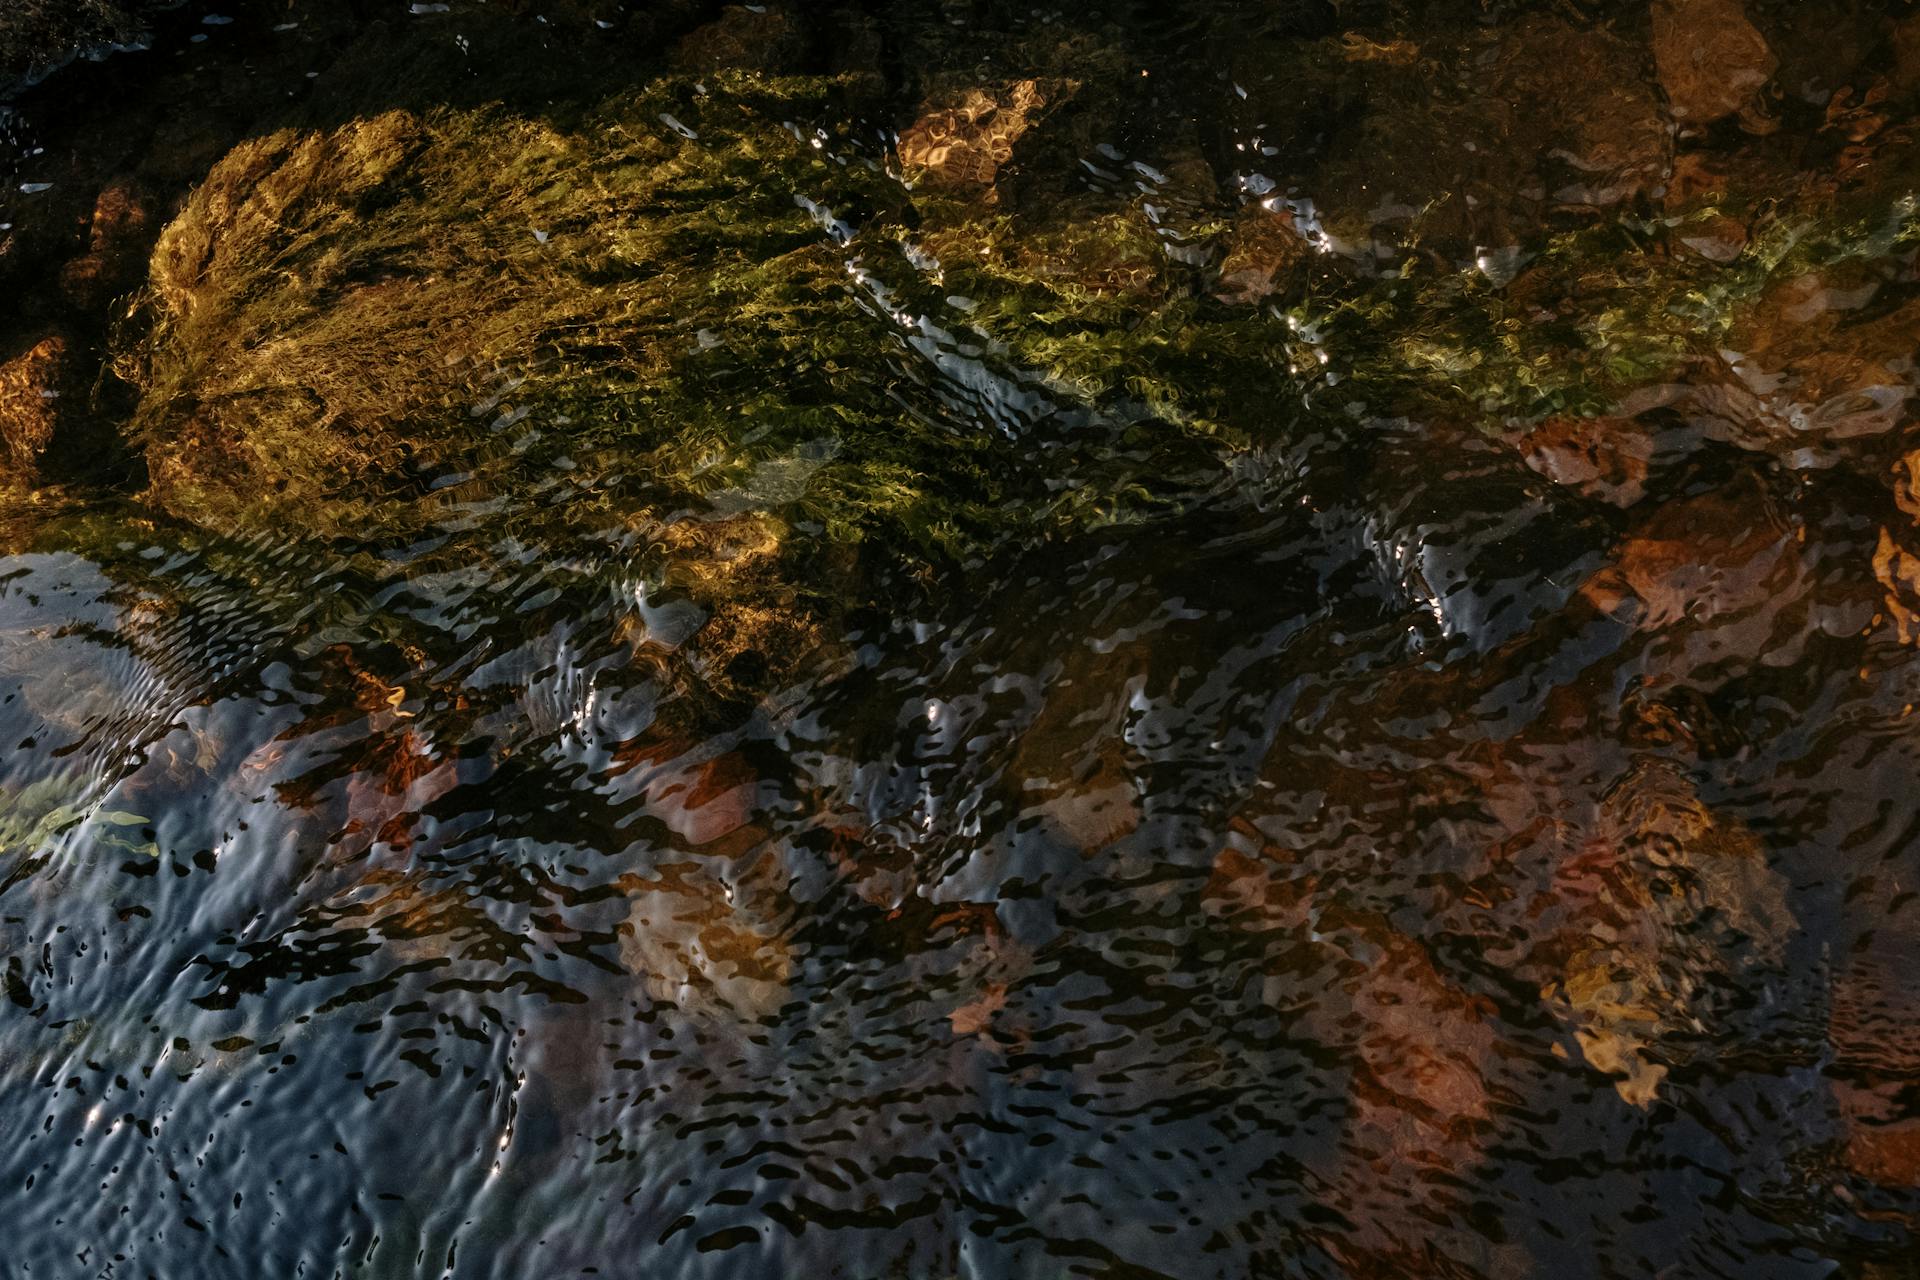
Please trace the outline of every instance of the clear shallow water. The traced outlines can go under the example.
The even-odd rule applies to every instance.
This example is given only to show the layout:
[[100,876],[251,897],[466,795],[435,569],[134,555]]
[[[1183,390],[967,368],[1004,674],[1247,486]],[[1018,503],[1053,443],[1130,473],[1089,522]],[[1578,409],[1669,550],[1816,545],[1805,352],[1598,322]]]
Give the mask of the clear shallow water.
[[[991,465],[1036,481],[1135,484],[1113,520],[1024,527],[937,574],[880,575],[760,697],[725,698],[700,645],[710,615],[676,579],[630,457],[490,449],[429,466],[407,536],[212,533],[136,499],[81,490],[14,503],[0,585],[0,930],[8,1003],[0,1007],[0,1209],[11,1229],[3,1274],[204,1276],[1801,1276],[1910,1274],[1920,900],[1915,900],[1915,668],[1885,547],[1910,539],[1898,487],[1911,365],[1865,396],[1708,348],[1619,400],[1605,447],[1563,447],[1535,420],[1447,420],[1298,377],[1298,353],[1277,348],[1234,438],[1165,440],[1138,398],[1081,398],[969,328],[969,307],[908,252],[827,214],[817,234],[853,259],[841,309],[886,356],[835,381],[850,406],[887,403],[955,438],[994,440]],[[807,520],[806,487],[832,451],[799,449],[711,491],[681,522],[721,527],[745,510]],[[1912,292],[1911,252],[1888,246],[1868,294],[1800,298],[1797,324],[1895,314]],[[809,366],[717,365],[714,390],[813,382]],[[565,437],[564,423],[500,413],[508,439]],[[1365,386],[1359,358],[1329,341],[1328,364]]]

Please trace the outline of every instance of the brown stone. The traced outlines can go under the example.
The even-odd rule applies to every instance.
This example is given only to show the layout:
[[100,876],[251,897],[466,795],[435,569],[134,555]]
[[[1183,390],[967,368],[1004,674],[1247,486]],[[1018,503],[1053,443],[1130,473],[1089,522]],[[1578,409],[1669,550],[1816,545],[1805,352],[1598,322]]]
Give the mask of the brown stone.
[[1726,167],[1718,158],[1703,152],[1688,152],[1675,156],[1664,201],[1669,209],[1677,209],[1714,199],[1724,194],[1728,186]]
[[1701,620],[1742,609],[1768,594],[1775,570],[1794,550],[1793,538],[1768,505],[1755,483],[1663,506],[1619,546],[1614,565],[1597,573],[1582,589],[1582,596],[1610,612],[1629,596],[1638,599],[1640,607],[1635,622],[1642,627],[1661,627],[1689,618]]
[[663,864],[652,878],[623,878],[621,884],[632,894],[628,919],[618,927],[622,965],[642,980],[651,998],[709,1018],[754,1021],[777,1010],[786,1000],[793,965],[783,881],[773,868],[748,868],[745,876],[729,883],[693,862]]
[[1849,1131],[1846,1154],[1848,1167],[1858,1175],[1884,1185],[1906,1187],[1920,1186],[1920,1118],[1889,1124],[1856,1124]]
[[123,176],[108,183],[96,196],[89,220],[87,251],[66,263],[60,273],[61,294],[73,305],[84,310],[95,310],[115,294],[137,288],[144,276],[146,260],[157,230],[151,196],[138,181]]
[[1675,231],[1675,238],[1681,246],[1698,256],[1714,263],[1725,263],[1733,261],[1744,251],[1748,242],[1747,227],[1737,219],[1722,214],[1692,221]]
[[1634,505],[1643,496],[1655,442],[1645,428],[1632,419],[1555,417],[1543,421],[1518,442],[1528,466],[1543,477],[1594,498],[1622,507]]
[[1756,965],[1778,970],[1787,940],[1797,929],[1784,878],[1769,865],[1759,836],[1737,819],[1716,813],[1703,801],[1688,773],[1659,755],[1646,755],[1608,787],[1586,831],[1555,869],[1551,892],[1536,900],[1531,911],[1560,971],[1541,993],[1572,1032],[1585,1064],[1610,1078],[1622,1099],[1641,1108],[1654,1102],[1667,1074],[1672,1032],[1710,1024],[1726,1009],[1718,992]]
[[919,118],[899,135],[899,157],[913,179],[956,188],[991,188],[1012,156],[1015,144],[1030,131],[1052,98],[1036,79],[1023,79],[992,90],[970,88],[956,97],[928,103]]
[[1141,811],[1138,785],[1123,768],[1108,764],[1085,783],[1073,785],[1036,806],[1034,811],[1048,823],[1052,832],[1088,857],[1133,833],[1140,825]]
[[1888,1186],[1920,1187],[1920,1118],[1903,1099],[1920,1078],[1920,951],[1911,925],[1875,912],[1872,927],[1861,932],[1853,952],[1834,980],[1827,1018],[1835,1101],[1848,1126],[1844,1162],[1857,1175]]
[[1228,304],[1250,304],[1260,302],[1282,290],[1289,275],[1305,258],[1309,248],[1296,229],[1292,215],[1285,210],[1274,212],[1258,205],[1249,207],[1236,221],[1228,238],[1214,295]]
[[1748,109],[1779,64],[1761,33],[1750,23],[1739,0],[1657,0],[1652,9],[1654,54],[1660,83],[1675,118],[1686,125],[1707,125]]
[[24,353],[0,366],[0,460],[0,479],[32,483],[37,478],[39,461],[54,438],[65,406],[61,402],[70,390],[71,358],[67,341],[58,335],[46,337]]
[[1911,931],[1883,927],[1872,932],[1835,979],[1829,1013],[1829,1034],[1836,1066],[1849,1074],[1879,1080],[1920,1081],[1920,949]]
[[134,180],[122,178],[109,183],[97,196],[90,224],[90,247],[95,252],[107,253],[137,242],[154,223],[151,195]]
[[1492,1101],[1485,1072],[1492,1055],[1495,1035],[1486,1020],[1487,1004],[1454,986],[1434,965],[1426,947],[1414,938],[1382,932],[1369,939],[1379,950],[1355,982],[1342,1031],[1356,1036],[1352,1047],[1359,1061],[1353,1084],[1355,1109],[1350,1136],[1362,1150],[1371,1151],[1376,1170],[1404,1169],[1413,1165],[1459,1166],[1475,1148],[1475,1130],[1490,1117]]
[[110,181],[97,195],[89,221],[88,251],[64,265],[60,277],[61,294],[73,305],[84,310],[97,310],[112,298],[137,288],[144,280],[147,261],[159,229],[153,195],[138,180],[124,176]]
[[977,998],[953,1010],[948,1016],[955,1036],[982,1035],[988,1031],[994,1014],[1005,1007],[1007,988],[1004,983],[993,983],[986,986]]
[[[1645,80],[1644,53],[1612,33],[1543,17],[1519,22],[1501,41],[1502,56],[1489,75],[1489,93],[1478,109],[1488,127],[1476,143],[1481,155],[1499,156],[1511,148],[1514,156],[1532,165],[1547,182],[1549,202],[1559,207],[1608,208],[1661,185],[1670,166],[1669,139],[1657,97]],[[1581,75],[1567,75],[1568,67],[1580,67]]]
[[[1309,926],[1313,879],[1287,864],[1280,852],[1261,841],[1250,851],[1231,843],[1217,855],[1201,897],[1202,908],[1207,914],[1228,921],[1248,931],[1304,930]],[[1237,844],[1254,844],[1245,839]]]

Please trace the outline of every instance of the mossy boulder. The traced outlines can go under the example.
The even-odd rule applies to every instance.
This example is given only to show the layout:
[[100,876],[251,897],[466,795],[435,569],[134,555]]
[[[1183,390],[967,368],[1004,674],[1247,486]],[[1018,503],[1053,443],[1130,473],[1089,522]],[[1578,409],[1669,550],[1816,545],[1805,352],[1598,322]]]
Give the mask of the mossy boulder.
[[[1160,367],[1195,313],[1161,236],[1136,199],[1094,196],[1040,220],[902,186],[881,150],[852,136],[872,85],[860,77],[788,77],[725,71],[663,78],[566,113],[534,117],[502,106],[389,110],[340,123],[265,130],[226,154],[159,238],[145,300],[146,335],[117,366],[142,392],[131,430],[147,458],[150,501],[177,518],[220,534],[289,529],[351,547],[435,537],[470,548],[479,509],[529,544],[637,558],[660,589],[684,594],[707,619],[697,663],[750,684],[759,663],[776,679],[824,632],[821,621],[884,579],[907,589],[927,575],[1064,526],[1114,518],[1158,471],[1154,453],[1214,434],[1218,423]],[[1059,486],[1019,464],[1025,429],[1060,431],[1072,481]],[[1114,440],[1156,412],[1169,419],[1143,450]],[[1020,431],[968,420],[981,404],[1017,413]]]

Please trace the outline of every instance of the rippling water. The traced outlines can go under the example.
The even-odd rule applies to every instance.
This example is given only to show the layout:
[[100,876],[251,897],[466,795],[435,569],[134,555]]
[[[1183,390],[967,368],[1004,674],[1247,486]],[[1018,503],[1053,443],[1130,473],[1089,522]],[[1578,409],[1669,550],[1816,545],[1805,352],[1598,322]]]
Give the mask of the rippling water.
[[[1352,328],[1217,368],[1202,349],[1182,376],[1220,379],[1231,431],[1175,433],[1151,387],[1088,395],[999,342],[913,236],[785,189],[847,271],[829,314],[882,357],[846,370],[735,357],[732,333],[687,335],[717,404],[782,386],[964,441],[1017,521],[947,560],[823,562],[848,585],[793,659],[714,644],[699,565],[752,559],[740,521],[771,514],[805,531],[842,447],[826,435],[739,461],[677,510],[645,476],[650,447],[566,448],[568,421],[513,414],[516,370],[487,371],[463,415],[492,425],[485,447],[432,454],[409,481],[405,527],[219,528],[112,484],[9,497],[0,574],[1,1276],[1782,1277],[1915,1275],[1920,1204],[1920,737],[1910,575],[1914,248],[1900,236],[1860,246],[1826,276],[1795,276],[1781,328],[1871,373],[1822,382],[1807,362],[1702,340],[1652,374],[1608,369],[1603,416],[1433,412],[1369,382]],[[1077,156],[1080,189],[1170,190],[1173,134],[1264,146],[1232,27],[1139,17],[1191,81],[1155,106],[1180,128]],[[1331,197],[1283,177],[1294,219],[1364,283],[1419,270],[1418,246],[1355,243]],[[882,125],[856,118],[791,143],[892,174]],[[1519,230],[1441,267],[1498,290],[1538,244]],[[1250,164],[1210,198],[1227,215],[1276,188]],[[1348,40],[1354,66],[1401,65],[1391,28]],[[694,102],[660,126],[696,148],[717,129]],[[1059,518],[1064,495],[1107,493],[1092,518]],[[1642,210],[1596,260],[1638,252]],[[685,571],[670,531],[701,529]],[[1169,255],[1206,261],[1172,228]]]

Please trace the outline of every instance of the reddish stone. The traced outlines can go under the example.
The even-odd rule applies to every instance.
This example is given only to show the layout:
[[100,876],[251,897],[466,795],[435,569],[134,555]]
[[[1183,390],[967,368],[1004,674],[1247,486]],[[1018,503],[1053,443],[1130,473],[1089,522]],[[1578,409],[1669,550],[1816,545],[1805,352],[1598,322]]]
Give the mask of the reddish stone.
[[1633,419],[1556,417],[1541,422],[1518,442],[1528,466],[1548,479],[1619,507],[1631,506],[1642,498],[1655,443],[1647,430]]
[[1653,7],[1653,48],[1659,79],[1675,118],[1686,124],[1706,125],[1747,109],[1779,65],[1765,39],[1747,18],[1739,0],[1657,0]]

